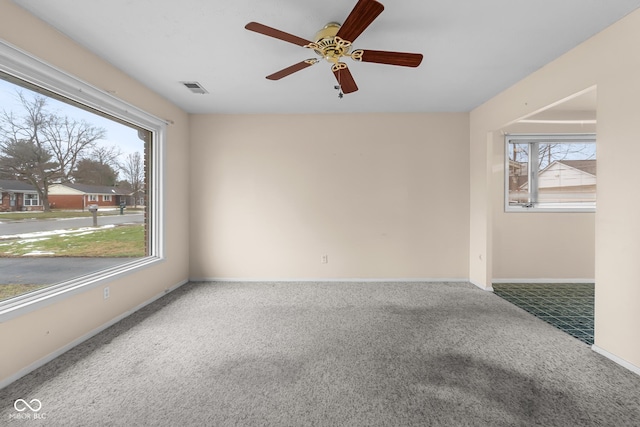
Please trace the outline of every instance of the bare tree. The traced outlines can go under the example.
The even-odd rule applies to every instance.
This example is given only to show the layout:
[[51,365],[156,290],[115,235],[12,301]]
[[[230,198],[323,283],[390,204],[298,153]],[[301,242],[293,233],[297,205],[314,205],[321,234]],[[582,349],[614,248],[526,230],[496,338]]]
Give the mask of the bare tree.
[[58,117],[52,115],[49,125],[43,128],[42,131],[49,149],[53,154],[60,167],[60,171],[65,181],[69,179],[69,175],[74,169],[77,163],[82,157],[83,153],[95,147],[97,141],[103,139],[106,135],[106,130],[92,125],[84,120],[80,121],[66,117]]
[[21,91],[17,92],[23,111],[19,113],[3,110],[0,114],[0,162],[3,168],[9,168],[15,176],[28,182],[35,186],[45,210],[49,211],[48,188],[51,183],[59,181],[68,181],[73,170],[85,151],[93,148],[98,140],[104,138],[106,130],[75,119],[50,113],[47,109],[47,97],[40,95],[27,96]]
[[144,183],[144,166],[141,154],[138,151],[127,155],[122,165],[122,172],[126,181],[129,182],[133,196],[134,202],[134,207],[137,207],[138,196],[143,189]]
[[552,144],[540,144],[539,149],[539,170],[543,169],[555,161],[570,160],[591,160],[595,159],[595,145],[587,143],[573,143],[569,144],[557,143]]
[[121,170],[120,158],[123,154],[120,148],[116,146],[95,146],[86,158],[104,165],[108,166],[115,171]]
[[[595,151],[595,145],[591,143],[540,143],[538,146],[538,169],[541,170],[545,168],[555,161],[570,160],[592,160],[596,158]],[[520,163],[528,163],[530,154],[529,152],[530,144],[526,143],[521,143],[517,144],[512,144],[510,155],[510,159]]]

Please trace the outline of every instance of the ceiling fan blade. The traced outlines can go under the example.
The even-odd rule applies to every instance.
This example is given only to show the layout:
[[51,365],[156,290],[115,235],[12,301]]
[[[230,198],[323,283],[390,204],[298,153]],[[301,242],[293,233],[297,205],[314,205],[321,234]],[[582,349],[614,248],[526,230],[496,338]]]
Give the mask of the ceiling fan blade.
[[344,22],[336,35],[336,36],[348,41],[353,42],[376,18],[384,9],[384,6],[380,3],[374,0],[359,0]]
[[252,31],[268,36],[304,47],[305,46],[311,43],[311,41],[307,40],[271,27],[255,22],[250,22],[244,27],[248,30]]
[[338,69],[333,69],[333,72],[338,82],[343,93],[346,94],[354,92],[358,90],[358,88],[353,77],[350,72],[346,65],[344,68]]
[[293,65],[281,70],[266,77],[267,79],[272,80],[278,80],[289,75],[313,65],[319,61],[316,59],[309,59]]
[[371,50],[363,50],[361,60],[363,62],[367,62],[402,66],[411,67],[415,67],[419,66],[423,58],[422,54],[413,53],[395,52]]

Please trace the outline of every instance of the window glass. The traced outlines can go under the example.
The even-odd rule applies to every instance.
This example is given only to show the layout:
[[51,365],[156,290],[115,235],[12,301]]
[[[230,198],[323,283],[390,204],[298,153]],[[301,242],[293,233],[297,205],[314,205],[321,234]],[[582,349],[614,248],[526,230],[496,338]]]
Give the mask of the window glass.
[[[0,73],[0,189],[3,203],[0,212],[0,302],[37,290],[73,280],[100,270],[132,262],[150,255],[147,193],[150,184],[145,162],[150,154],[151,132],[10,76]],[[95,222],[88,202],[97,202],[103,193],[103,201],[118,201],[98,208]],[[41,262],[33,263],[34,258],[41,258]]]
[[38,200],[38,195],[36,194],[26,194],[24,195],[25,199],[24,200],[25,206],[35,206],[39,205]]
[[597,176],[596,159],[596,145],[595,134],[570,134],[546,135],[507,135],[506,139],[507,163],[506,168],[505,203],[507,211],[541,210],[556,211],[568,210],[579,211],[593,211],[596,206],[596,180]]

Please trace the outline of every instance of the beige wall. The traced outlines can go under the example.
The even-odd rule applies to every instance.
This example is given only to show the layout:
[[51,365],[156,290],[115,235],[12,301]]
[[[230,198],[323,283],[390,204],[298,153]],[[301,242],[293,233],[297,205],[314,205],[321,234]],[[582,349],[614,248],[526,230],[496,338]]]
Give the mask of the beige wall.
[[[191,117],[192,156],[191,271],[192,278],[305,279],[468,278],[468,195],[468,114],[415,114],[401,115],[365,114],[341,115],[199,115]],[[323,254],[328,255],[328,264],[320,263]]]
[[109,300],[103,300],[101,288],[90,290],[44,308],[0,324],[0,383],[14,376],[27,367],[66,346],[104,324],[170,288],[188,279],[188,234],[187,213],[188,199],[184,189],[188,187],[188,118],[186,114],[144,87],[22,10],[7,0],[0,0],[0,38],[101,89],[115,92],[124,100],[159,117],[172,120],[174,124],[168,127],[165,187],[165,194],[170,194],[172,203],[166,205],[165,218],[170,227],[165,227],[166,261],[111,282]]
[[[512,121],[587,88],[597,86],[598,209],[595,218],[595,276],[596,282],[595,343],[598,348],[637,367],[640,367],[640,343],[637,332],[640,328],[640,287],[637,282],[640,275],[640,224],[637,213],[640,209],[640,199],[629,196],[637,193],[637,160],[640,156],[640,53],[636,43],[640,38],[640,11],[636,11],[612,26],[515,85],[471,112],[471,171],[471,194],[481,190],[503,174],[499,171],[492,175],[487,150],[473,147],[487,147],[487,137]],[[471,200],[471,247],[493,246],[493,235],[483,232],[492,226],[492,214],[486,210],[486,203],[490,204],[491,192]],[[491,276],[481,274],[489,268],[477,265],[470,271],[476,280],[491,281]]]
[[526,280],[531,281],[569,281],[574,280],[593,281],[595,276],[595,213],[505,212],[504,167],[505,162],[504,133],[596,133],[595,125],[521,124],[514,124],[501,129],[500,132],[494,132],[491,185],[492,191],[493,224],[492,281]]

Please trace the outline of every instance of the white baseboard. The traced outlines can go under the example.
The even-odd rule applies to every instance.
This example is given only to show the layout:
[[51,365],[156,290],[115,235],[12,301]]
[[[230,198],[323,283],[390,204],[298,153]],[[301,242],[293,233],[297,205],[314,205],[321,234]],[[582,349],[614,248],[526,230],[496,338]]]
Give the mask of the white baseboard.
[[286,283],[301,282],[322,282],[327,283],[352,282],[389,283],[406,282],[417,283],[421,282],[426,283],[438,283],[442,282],[451,283],[469,283],[468,278],[240,278],[218,277],[208,277],[206,278],[190,278],[190,282],[280,282]]
[[161,293],[142,303],[132,309],[121,314],[113,319],[62,347],[34,362],[12,375],[0,381],[0,390],[17,380],[48,363],[76,346],[89,339],[113,325],[160,298],[172,291],[189,282],[185,280],[165,290]]
[[492,283],[498,284],[505,283],[522,283],[545,284],[552,284],[556,283],[565,284],[577,283],[586,284],[590,284],[595,283],[595,279],[591,278],[559,278],[533,278],[525,279],[521,278],[513,279],[506,278],[508,279],[492,279]]
[[493,287],[489,285],[490,286],[485,286],[480,284],[473,281],[469,281],[471,284],[481,289],[482,290],[493,292]]
[[618,364],[636,374],[640,376],[640,367],[637,366],[609,352],[599,347],[594,344],[591,348],[595,352],[600,354]]

